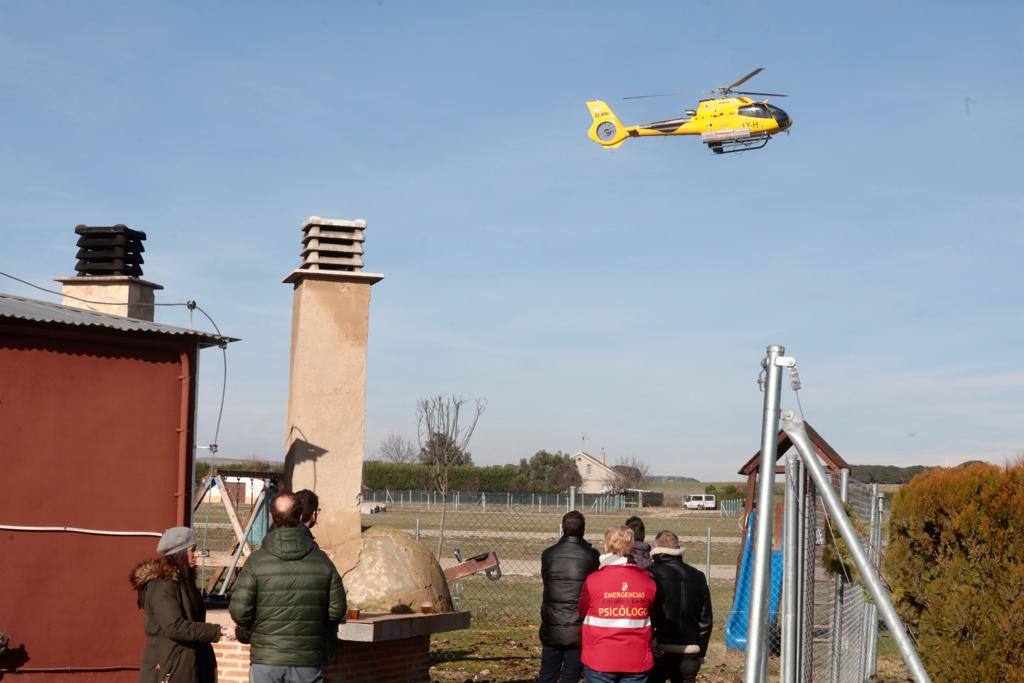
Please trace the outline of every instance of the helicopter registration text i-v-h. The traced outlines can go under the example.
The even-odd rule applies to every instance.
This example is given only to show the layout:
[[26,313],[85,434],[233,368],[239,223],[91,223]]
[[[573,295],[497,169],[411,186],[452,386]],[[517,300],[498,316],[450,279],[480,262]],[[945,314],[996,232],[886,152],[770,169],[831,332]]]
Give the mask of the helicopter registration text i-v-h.
[[[604,101],[588,101],[587,106],[594,119],[587,136],[598,144],[608,148],[618,148],[627,137],[686,135],[700,135],[702,141],[716,154],[763,148],[772,136],[791,127],[793,121],[786,112],[764,100],[759,102],[745,96],[786,97],[777,93],[764,93],[733,90],[738,86],[761,72],[763,68],[758,68],[730,85],[707,92],[717,93],[718,97],[700,100],[696,110],[686,110],[686,117],[632,126],[623,126],[609,106]],[[652,94],[623,98],[630,99],[679,95],[683,93]]]

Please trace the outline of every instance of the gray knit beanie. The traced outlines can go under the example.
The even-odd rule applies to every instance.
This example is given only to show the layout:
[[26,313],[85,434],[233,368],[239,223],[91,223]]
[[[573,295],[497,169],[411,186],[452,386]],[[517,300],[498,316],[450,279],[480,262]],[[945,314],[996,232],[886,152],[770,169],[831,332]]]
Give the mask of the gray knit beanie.
[[193,530],[187,527],[174,527],[166,530],[161,537],[157,546],[157,552],[166,555],[172,555],[186,549],[197,545],[197,538]]

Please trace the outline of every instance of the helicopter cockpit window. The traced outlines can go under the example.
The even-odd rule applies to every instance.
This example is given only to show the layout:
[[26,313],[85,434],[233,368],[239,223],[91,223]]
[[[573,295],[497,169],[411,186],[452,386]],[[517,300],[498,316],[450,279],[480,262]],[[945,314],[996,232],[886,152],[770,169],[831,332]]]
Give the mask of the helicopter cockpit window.
[[762,118],[773,118],[765,105],[761,104],[754,104],[741,107],[738,108],[737,113],[743,116]]

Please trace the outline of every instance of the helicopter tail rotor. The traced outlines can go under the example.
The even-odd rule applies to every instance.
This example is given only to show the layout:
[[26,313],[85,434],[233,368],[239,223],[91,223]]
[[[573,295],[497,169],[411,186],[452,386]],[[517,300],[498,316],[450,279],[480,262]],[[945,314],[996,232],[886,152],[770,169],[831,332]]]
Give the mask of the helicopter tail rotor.
[[592,125],[588,131],[588,137],[598,144],[608,148],[618,148],[629,135],[625,126],[623,126],[609,106],[604,101],[588,101],[587,105],[593,119]]

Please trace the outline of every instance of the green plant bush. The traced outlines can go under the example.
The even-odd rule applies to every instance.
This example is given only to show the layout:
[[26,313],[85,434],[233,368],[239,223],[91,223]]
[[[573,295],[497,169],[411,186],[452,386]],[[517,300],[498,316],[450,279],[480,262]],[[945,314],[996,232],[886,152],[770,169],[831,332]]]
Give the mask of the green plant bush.
[[[564,492],[556,482],[531,479],[519,466],[508,464],[481,467],[477,466],[453,466],[450,470],[450,491],[485,492],[541,493]],[[377,461],[365,461],[363,465],[363,485],[370,490],[431,490],[428,466],[420,464],[405,464]]]
[[927,670],[935,681],[1024,681],[1024,465],[1002,468],[982,463],[964,467],[935,469],[919,475],[894,496],[889,543],[883,567],[899,612],[914,635]]
[[[830,522],[825,524],[826,541],[821,550],[821,562],[823,569],[831,575],[842,578],[850,582],[860,583],[861,577],[846,542],[842,537],[834,523]],[[844,503],[845,512],[856,532],[862,539],[866,536],[864,524],[852,509],[848,503]]]

